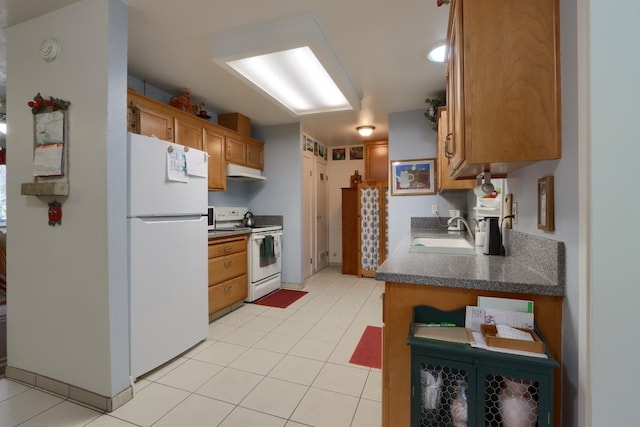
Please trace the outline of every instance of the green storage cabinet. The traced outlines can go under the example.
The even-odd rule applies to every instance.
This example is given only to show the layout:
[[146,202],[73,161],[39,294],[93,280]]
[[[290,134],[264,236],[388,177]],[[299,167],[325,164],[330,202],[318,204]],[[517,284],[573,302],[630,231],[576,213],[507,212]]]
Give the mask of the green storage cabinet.
[[[553,425],[553,371],[559,366],[555,360],[510,354],[477,349],[465,344],[414,337],[415,323],[451,322],[464,327],[465,309],[443,311],[427,306],[416,306],[407,342],[411,347],[411,427],[454,427],[509,426],[509,420],[526,418],[528,422],[520,425],[541,427]],[[466,411],[461,411],[466,400]],[[544,339],[537,329],[537,334]]]

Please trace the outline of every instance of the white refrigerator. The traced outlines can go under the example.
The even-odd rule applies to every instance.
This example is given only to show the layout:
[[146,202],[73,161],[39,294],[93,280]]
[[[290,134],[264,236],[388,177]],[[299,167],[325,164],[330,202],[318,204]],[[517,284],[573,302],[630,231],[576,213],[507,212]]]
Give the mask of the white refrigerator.
[[[206,177],[189,175],[184,172],[186,154],[183,146],[154,138],[128,133],[128,228],[130,315],[130,373],[134,379],[172,359],[206,338],[208,329],[208,293],[207,216],[208,194]],[[191,155],[206,155],[201,151],[189,149]]]

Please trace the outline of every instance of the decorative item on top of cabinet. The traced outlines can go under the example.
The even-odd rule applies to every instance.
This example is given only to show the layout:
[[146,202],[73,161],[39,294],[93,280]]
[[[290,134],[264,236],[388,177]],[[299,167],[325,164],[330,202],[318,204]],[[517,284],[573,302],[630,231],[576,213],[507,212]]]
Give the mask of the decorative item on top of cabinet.
[[537,161],[561,158],[561,138],[559,28],[558,0],[501,2],[499,6],[490,0],[452,0],[448,27],[447,102],[450,139],[449,149],[451,156],[448,171],[453,178],[474,177],[484,170],[503,175]]
[[476,179],[459,179],[455,180],[450,177],[447,170],[449,162],[448,153],[448,145],[450,141],[450,133],[448,132],[447,111],[447,107],[439,107],[437,114],[438,125],[437,136],[437,149],[438,153],[437,160],[437,183],[438,193],[447,190],[466,190],[474,188],[476,184]]
[[379,141],[375,141],[365,142],[364,154],[365,166],[365,179],[369,180],[373,180],[384,183],[388,185],[388,140],[381,140]]
[[358,170],[355,170],[353,175],[351,175],[350,180],[350,184],[351,188],[357,188],[358,184],[362,181],[362,177],[359,173]]

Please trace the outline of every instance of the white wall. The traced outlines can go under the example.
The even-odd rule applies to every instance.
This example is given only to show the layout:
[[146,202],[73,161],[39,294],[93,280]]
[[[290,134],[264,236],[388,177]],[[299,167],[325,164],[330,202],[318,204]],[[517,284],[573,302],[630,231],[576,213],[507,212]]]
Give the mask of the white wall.
[[[328,160],[329,193],[328,200],[329,234],[329,262],[332,264],[342,264],[342,188],[346,188],[350,187],[350,178],[356,170],[364,179],[364,160],[351,160],[348,153],[352,146],[329,147]],[[332,160],[332,148],[345,148],[346,154],[346,160]]]
[[640,294],[638,275],[638,245],[640,234],[640,223],[637,219],[640,203],[637,189],[640,148],[638,137],[640,57],[638,53],[640,3],[636,1],[617,1],[591,0],[586,2],[589,31],[587,43],[589,114],[587,126],[590,134],[590,194],[591,220],[588,225],[591,232],[590,256],[591,360],[592,399],[591,413],[593,426],[616,425],[637,425],[639,420],[637,392],[640,375],[638,364],[640,346],[637,317]]
[[[7,142],[9,152],[7,194],[10,225],[7,237],[7,259],[10,284],[8,288],[8,365],[41,374],[105,396],[112,396],[129,386],[128,297],[126,270],[126,222],[125,171],[127,35],[127,7],[119,0],[86,0],[10,28],[7,33],[9,131]],[[20,183],[32,182],[31,167],[33,152],[33,116],[26,104],[36,93],[70,100],[68,136],[70,195],[63,203],[62,225],[48,226],[47,199],[20,195]],[[44,62],[39,54],[40,43],[47,37],[55,37],[62,44],[59,56],[51,63]]]
[[302,131],[299,123],[261,127],[256,129],[256,138],[265,141],[264,174],[268,180],[248,187],[249,193],[248,206],[251,211],[259,215],[283,215],[282,272],[282,281],[286,283],[299,284],[303,283],[302,262],[303,246],[302,221],[302,150],[301,139]]
[[[431,124],[424,115],[424,110],[390,113],[389,118],[389,161],[415,159],[436,158],[436,132],[431,128]],[[393,250],[402,239],[410,235],[410,217],[431,217],[431,205],[439,205],[440,216],[448,217],[448,209],[459,209],[464,213],[466,209],[466,203],[463,192],[448,192],[450,194],[418,196],[389,196],[389,253]],[[444,219],[442,224],[446,226]],[[445,83],[443,78],[443,87]]]

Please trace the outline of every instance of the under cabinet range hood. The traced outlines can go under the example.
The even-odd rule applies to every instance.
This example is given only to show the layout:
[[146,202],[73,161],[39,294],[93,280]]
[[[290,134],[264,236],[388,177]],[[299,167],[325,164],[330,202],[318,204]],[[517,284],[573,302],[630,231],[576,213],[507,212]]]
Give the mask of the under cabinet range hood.
[[238,165],[231,163],[227,163],[227,178],[241,180],[251,181],[262,180],[268,179],[263,175],[261,170]]

